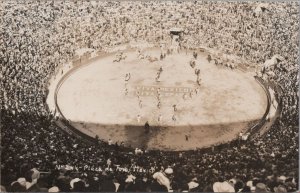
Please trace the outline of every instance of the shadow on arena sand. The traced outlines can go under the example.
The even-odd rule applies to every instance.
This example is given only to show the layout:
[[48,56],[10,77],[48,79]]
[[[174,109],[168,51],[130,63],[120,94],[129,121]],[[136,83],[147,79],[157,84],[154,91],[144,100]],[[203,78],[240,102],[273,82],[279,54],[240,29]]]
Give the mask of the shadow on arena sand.
[[241,131],[245,132],[260,120],[253,120],[251,121],[247,121],[210,125],[166,126],[150,126],[150,130],[146,130],[144,126],[130,125],[104,125],[95,123],[77,122],[69,122],[72,126],[84,134],[93,137],[100,136],[100,139],[107,141],[110,139],[114,142],[119,144],[123,142],[125,146],[152,150],[156,149],[170,151],[168,150],[174,151],[191,150],[215,145],[227,142],[236,139],[238,135]]

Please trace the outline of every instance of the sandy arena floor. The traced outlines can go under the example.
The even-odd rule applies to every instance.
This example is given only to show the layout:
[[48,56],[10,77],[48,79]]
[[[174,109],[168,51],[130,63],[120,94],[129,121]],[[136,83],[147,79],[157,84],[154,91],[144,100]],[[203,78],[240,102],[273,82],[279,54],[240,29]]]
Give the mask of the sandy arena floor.
[[[57,103],[64,116],[71,121],[74,126],[86,134],[93,136],[97,135],[104,140],[123,141],[128,145],[151,149],[180,150],[193,149],[231,140],[236,137],[239,132],[245,129],[248,125],[261,118],[266,110],[267,98],[264,91],[251,74],[218,66],[206,60],[206,55],[199,53],[196,62],[196,67],[192,68],[189,64],[193,53],[183,53],[169,55],[162,61],[151,62],[146,59],[138,59],[136,51],[125,52],[127,58],[119,62],[113,62],[114,55],[107,56],[81,67],[66,77],[57,94]],[[201,69],[201,80],[197,95],[195,91],[197,87],[196,81],[195,68]],[[155,49],[146,51],[146,54],[159,58],[160,50]],[[125,73],[130,73],[131,77],[127,85],[129,94],[125,95]],[[150,133],[146,134],[143,126],[147,120],[151,127]],[[161,102],[161,107],[158,109],[157,88],[160,88]],[[155,79],[160,67],[164,68],[158,83]],[[142,106],[140,106],[137,90],[139,93]],[[173,105],[178,108],[174,113]],[[177,120],[172,120],[173,114]],[[137,119],[140,114],[140,120]]]

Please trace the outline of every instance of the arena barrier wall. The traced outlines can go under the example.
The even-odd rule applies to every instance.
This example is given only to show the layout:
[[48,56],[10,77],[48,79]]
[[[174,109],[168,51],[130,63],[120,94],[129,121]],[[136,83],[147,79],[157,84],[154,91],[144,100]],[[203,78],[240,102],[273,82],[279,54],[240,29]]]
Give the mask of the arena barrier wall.
[[249,127],[248,132],[250,132],[250,139],[253,135],[253,134],[257,133],[266,122],[266,118],[270,110],[271,101],[271,97],[270,93],[268,89],[268,87],[262,78],[257,76],[254,76],[254,77],[260,85],[261,85],[265,92],[267,96],[267,107],[265,112],[263,116],[260,120],[260,121],[250,128]]

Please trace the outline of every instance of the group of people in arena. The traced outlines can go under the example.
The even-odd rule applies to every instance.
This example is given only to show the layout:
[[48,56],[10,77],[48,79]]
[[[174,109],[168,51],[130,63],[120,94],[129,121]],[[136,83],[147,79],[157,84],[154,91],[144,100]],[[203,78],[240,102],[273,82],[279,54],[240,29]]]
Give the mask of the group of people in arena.
[[[298,2],[273,2],[262,4],[257,2],[175,1],[76,1],[5,1],[1,3],[0,59],[1,63],[1,182],[0,191],[20,192],[25,191],[61,192],[132,191],[170,191],[243,192],[293,192],[298,190],[298,159],[299,150],[298,137],[299,97],[298,84],[299,16]],[[184,31],[181,46],[187,49],[204,46],[237,56],[248,62],[259,65],[277,53],[285,59],[271,68],[275,75],[266,80],[266,84],[275,85],[275,95],[281,107],[279,116],[271,127],[265,134],[254,137],[246,141],[237,140],[208,148],[176,152],[144,149],[137,151],[123,143],[108,143],[97,138],[93,141],[87,142],[75,135],[63,131],[56,123],[54,116],[49,110],[46,103],[48,81],[63,65],[74,57],[75,50],[85,47],[104,51],[115,46],[143,40],[158,45],[162,41],[169,41],[169,27],[180,26]]]

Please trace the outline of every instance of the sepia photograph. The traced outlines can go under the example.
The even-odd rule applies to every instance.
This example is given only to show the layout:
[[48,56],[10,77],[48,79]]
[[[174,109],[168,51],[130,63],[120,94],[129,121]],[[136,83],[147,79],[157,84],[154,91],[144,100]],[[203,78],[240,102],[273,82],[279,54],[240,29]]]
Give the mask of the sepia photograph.
[[0,39],[1,83],[0,90],[1,112],[0,116],[1,142],[1,155],[0,192],[280,192],[299,192],[299,1],[182,0],[2,0],[0,4]]

